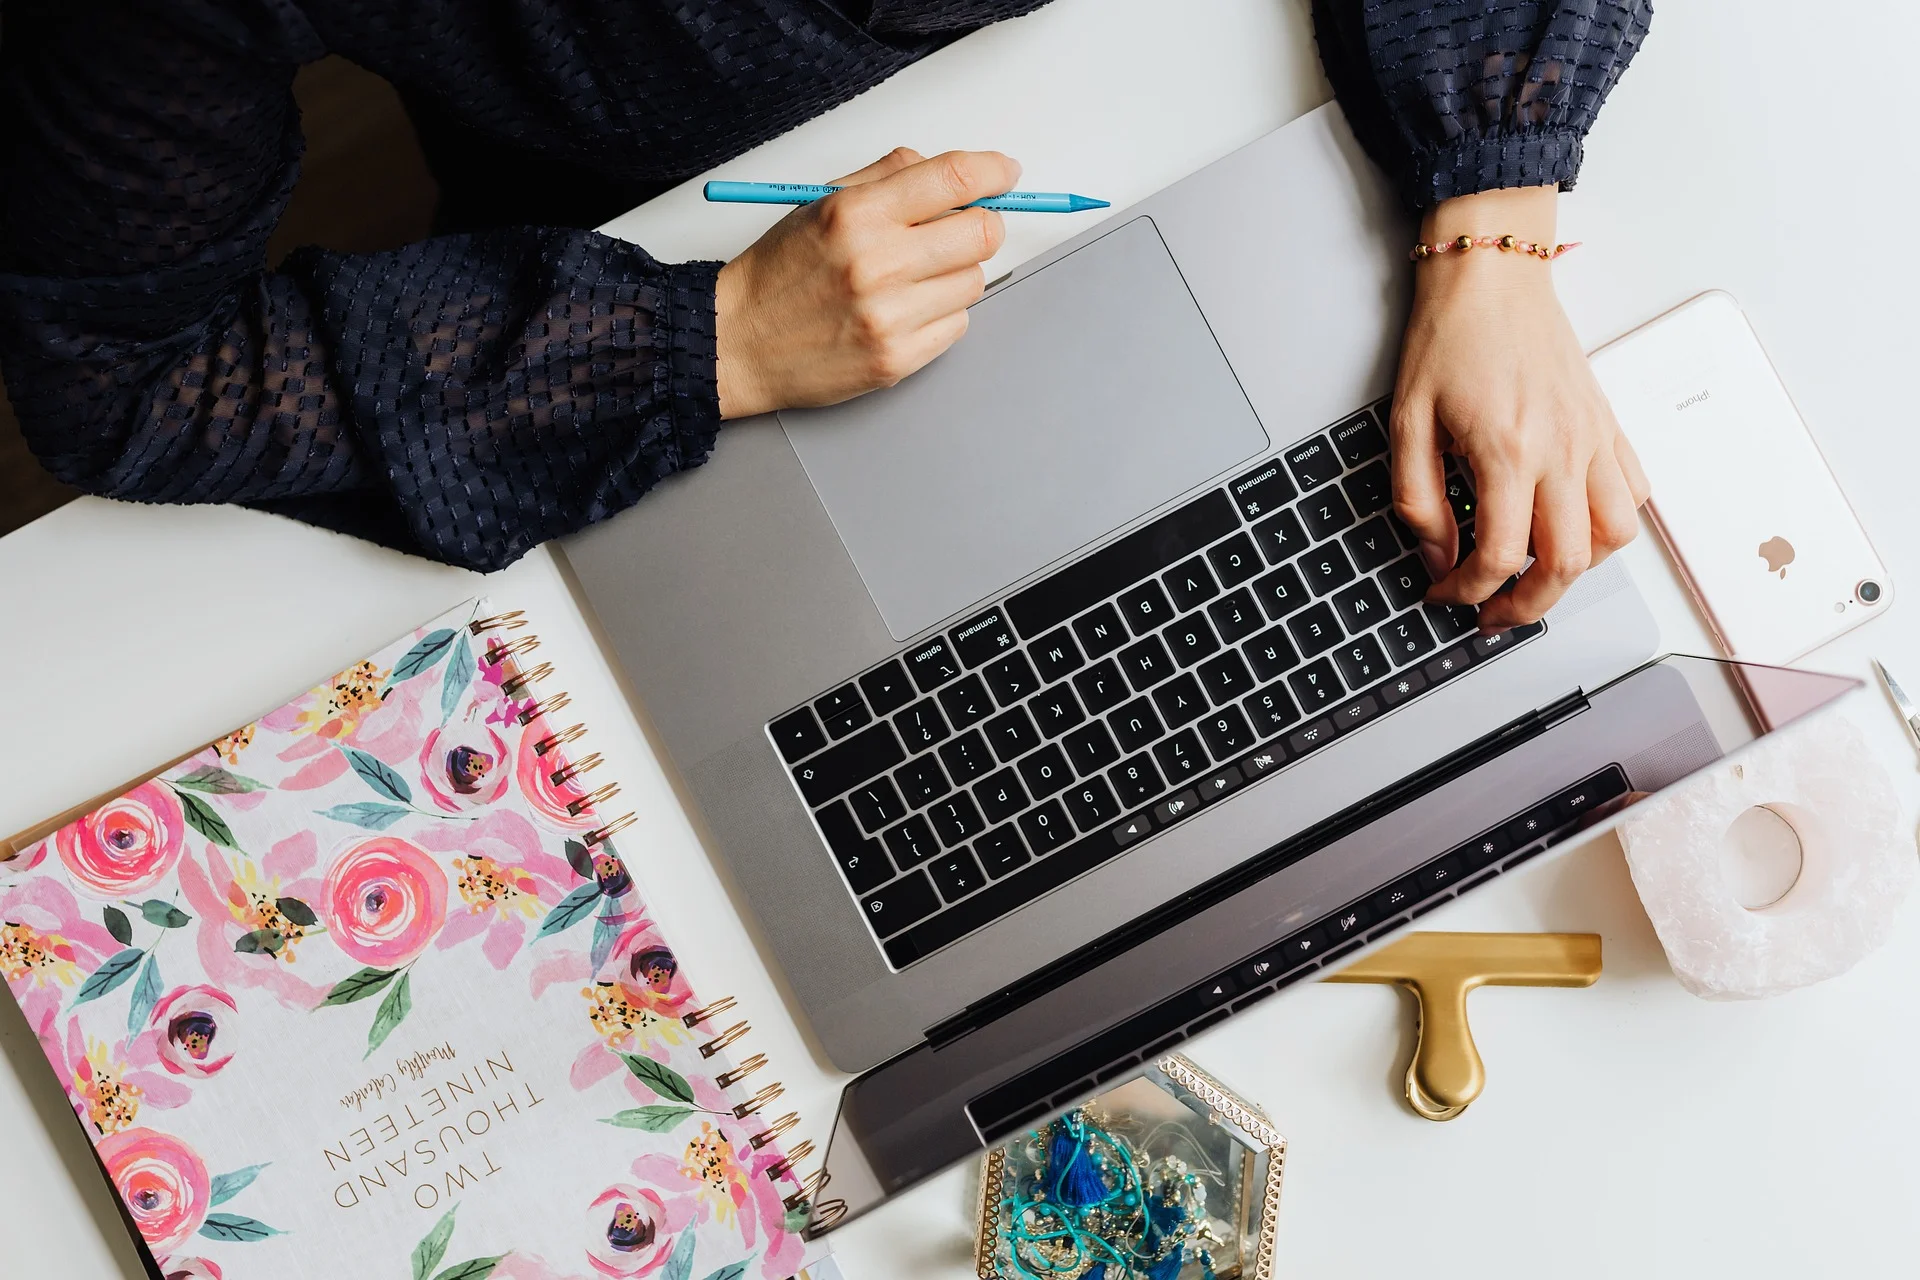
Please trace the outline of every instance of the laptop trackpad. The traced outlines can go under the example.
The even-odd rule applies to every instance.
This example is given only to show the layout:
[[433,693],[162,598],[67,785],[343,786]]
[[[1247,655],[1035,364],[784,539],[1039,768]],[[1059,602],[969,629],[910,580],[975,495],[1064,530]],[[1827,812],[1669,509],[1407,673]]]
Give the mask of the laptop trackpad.
[[826,409],[782,412],[782,424],[889,630],[900,641],[1066,555],[1265,448],[1269,441],[1150,218],[1141,217],[974,306],[966,338],[900,386]]

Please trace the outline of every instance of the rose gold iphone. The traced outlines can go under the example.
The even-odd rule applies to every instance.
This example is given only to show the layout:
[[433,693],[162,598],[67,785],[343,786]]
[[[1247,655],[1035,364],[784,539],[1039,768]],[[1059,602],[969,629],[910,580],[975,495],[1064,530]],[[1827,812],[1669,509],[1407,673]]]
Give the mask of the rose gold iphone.
[[1743,312],[1729,294],[1714,290],[1698,296],[1594,353],[1592,365],[1651,482],[1650,514],[1723,648],[1732,657],[1764,663],[1787,663],[1887,609],[1894,593],[1883,566]]

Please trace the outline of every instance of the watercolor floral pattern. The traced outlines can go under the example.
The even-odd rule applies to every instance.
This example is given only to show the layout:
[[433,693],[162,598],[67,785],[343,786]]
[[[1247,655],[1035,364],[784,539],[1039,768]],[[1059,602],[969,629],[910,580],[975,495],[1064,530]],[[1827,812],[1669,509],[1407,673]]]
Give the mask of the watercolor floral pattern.
[[[582,1204],[551,1207],[584,1223],[572,1254],[517,1252],[492,1233],[493,1250],[448,1252],[457,1220],[451,1207],[392,1272],[423,1280],[568,1280],[652,1276],[662,1280],[784,1280],[805,1260],[786,1200],[800,1189],[761,1118],[734,1115],[745,1091],[720,1087],[728,1057],[700,1055],[694,991],[611,841],[588,842],[602,818],[560,751],[537,749],[555,735],[526,692],[511,693],[491,636],[471,628],[478,603],[404,638],[0,865],[0,969],[166,1280],[236,1280],[256,1274],[249,1247],[283,1234],[270,1221],[271,1160],[217,1174],[201,1155],[185,1117],[216,1114],[227,1081],[269,1079],[290,1046],[260,1039],[259,1008],[286,1010],[372,1054],[415,1012],[416,973],[457,968],[517,983],[580,1030],[569,1083],[634,1143]],[[261,1218],[228,1204],[264,1177]]]

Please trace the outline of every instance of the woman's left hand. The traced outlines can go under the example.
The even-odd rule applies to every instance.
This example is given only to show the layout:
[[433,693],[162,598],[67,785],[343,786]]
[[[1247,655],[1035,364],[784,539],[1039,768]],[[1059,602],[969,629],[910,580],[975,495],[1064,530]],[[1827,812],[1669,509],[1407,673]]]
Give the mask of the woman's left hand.
[[[1434,582],[1429,600],[1479,605],[1482,630],[1501,630],[1540,619],[1583,572],[1629,542],[1638,532],[1637,509],[1649,494],[1644,472],[1617,423],[1555,294],[1548,263],[1494,247],[1428,257],[1416,264],[1415,304],[1407,327],[1390,423],[1395,509],[1416,534]],[[1554,244],[1554,188],[1488,192],[1443,202],[1422,222],[1423,241],[1511,233],[1525,240]],[[1470,463],[1477,499],[1473,552],[1457,565],[1458,532],[1445,492],[1442,453],[1453,453]],[[1512,590],[1495,594],[1515,574],[1521,575]]]

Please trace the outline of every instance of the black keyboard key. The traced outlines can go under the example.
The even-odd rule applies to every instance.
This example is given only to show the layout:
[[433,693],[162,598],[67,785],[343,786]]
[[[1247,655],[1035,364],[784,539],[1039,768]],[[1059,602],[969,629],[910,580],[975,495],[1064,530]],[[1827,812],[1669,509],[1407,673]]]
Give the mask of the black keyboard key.
[[1235,508],[1223,490],[1216,489],[1128,534],[1010,598],[1005,607],[1022,635],[1032,637],[1043,633],[1146,578],[1151,577],[1234,531],[1240,523]]
[[1524,814],[1507,825],[1505,832],[1513,848],[1521,848],[1546,835],[1560,825],[1560,821],[1555,815],[1551,804],[1542,804]]
[[1230,483],[1228,487],[1234,502],[1246,520],[1253,521],[1278,508],[1296,496],[1297,490],[1277,459],[1272,459]]
[[1336,614],[1350,635],[1362,633],[1375,627],[1388,618],[1390,612],[1380,592],[1371,579],[1364,579],[1336,594],[1333,600]]
[[1297,508],[1311,537],[1317,541],[1329,538],[1352,525],[1356,517],[1339,488],[1329,488],[1303,499]]
[[940,904],[926,875],[917,873],[894,883],[862,900],[863,913],[875,935],[883,940],[896,934],[936,911]]
[[1195,608],[1218,593],[1219,587],[1203,559],[1195,557],[1177,566],[1165,575],[1163,581],[1176,609],[1183,611]]
[[1252,691],[1255,684],[1245,662],[1237,651],[1229,650],[1201,664],[1195,672],[1203,688],[1216,705],[1234,701]]
[[1464,526],[1458,529],[1455,568],[1465,562],[1473,552],[1476,542],[1474,526]]
[[814,704],[815,710],[823,717],[837,715],[853,708],[863,706],[861,695],[855,685],[849,683],[817,698]]
[[895,872],[877,841],[869,839],[861,833],[845,803],[837,801],[817,813],[816,819],[843,877],[856,895],[867,893],[892,878]]
[[1087,656],[1093,658],[1103,656],[1121,647],[1127,642],[1128,634],[1112,604],[1103,604],[1096,609],[1074,622],[1072,628]]
[[1196,791],[1189,789],[1170,797],[1153,808],[1152,812],[1157,824],[1161,826],[1166,826],[1195,811],[1201,805]]
[[961,674],[961,667],[945,638],[935,637],[906,656],[906,664],[915,684],[922,693],[928,693]]
[[1331,944],[1336,945],[1345,940],[1362,933],[1375,921],[1370,906],[1364,903],[1357,903],[1337,912],[1323,925],[1323,929]]
[[1277,565],[1284,563],[1305,550],[1309,543],[1298,515],[1291,508],[1280,512],[1254,527],[1253,533],[1259,547],[1269,564]]
[[1447,499],[1457,524],[1465,524],[1473,518],[1477,505],[1472,489],[1463,475],[1454,467],[1450,466],[1447,471],[1445,490]]
[[1108,721],[1123,751],[1136,751],[1162,736],[1164,729],[1149,699],[1141,696],[1109,716]]
[[1246,644],[1243,649],[1255,677],[1262,681],[1271,681],[1296,665],[1299,659],[1291,640],[1283,627],[1273,627]]
[[1282,963],[1291,968],[1317,958],[1326,946],[1321,930],[1314,926],[1287,939],[1279,949],[1279,954],[1284,958]]
[[1449,854],[1415,873],[1416,886],[1423,896],[1434,894],[1449,888],[1463,876],[1465,869],[1462,860],[1456,855]]
[[1152,752],[1163,776],[1169,784],[1177,786],[1202,776],[1212,763],[1194,729],[1184,729],[1155,746]]
[[997,879],[1028,863],[1031,858],[1013,825],[1006,825],[989,832],[974,843],[973,849],[988,876]]
[[1476,659],[1483,660],[1503,652],[1544,629],[1541,624],[1535,623],[1527,626],[1512,628],[1505,631],[1475,636],[1469,643]]
[[1555,812],[1562,820],[1572,821],[1599,807],[1603,803],[1627,792],[1629,788],[1624,774],[1618,767],[1610,767],[1594,777],[1562,793],[1554,801]]
[[1215,760],[1228,760],[1253,748],[1256,738],[1245,717],[1237,707],[1229,705],[1219,708],[1202,718],[1198,726],[1203,740]]
[[1247,581],[1262,572],[1265,566],[1251,538],[1245,532],[1234,535],[1206,553],[1222,587],[1229,589]]
[[1292,698],[1283,684],[1277,682],[1258,691],[1245,700],[1242,705],[1250,720],[1257,737],[1264,739],[1278,734],[1301,718]]
[[1408,608],[1422,600],[1431,585],[1431,580],[1419,556],[1409,554],[1378,576],[1390,604],[1396,610]]
[[1259,750],[1241,760],[1237,766],[1248,781],[1253,781],[1279,768],[1285,761],[1284,751],[1271,747],[1266,749]]
[[1335,710],[1329,717],[1338,729],[1343,732],[1356,728],[1375,717],[1380,709],[1378,701],[1370,694],[1353,699]]
[[940,746],[938,753],[953,781],[960,785],[966,785],[987,773],[993,766],[993,760],[983,736],[980,731],[970,731]]
[[886,831],[882,838],[895,863],[902,872],[909,871],[938,854],[940,847],[924,818],[916,814]]
[[1299,559],[1297,565],[1315,596],[1323,596],[1353,580],[1356,575],[1351,562],[1339,544],[1335,542],[1318,545]]
[[1219,642],[1203,614],[1195,613],[1186,616],[1169,626],[1162,635],[1175,661],[1182,666],[1189,666],[1219,649]]
[[1063,683],[1052,687],[1030,701],[1027,705],[1043,735],[1049,738],[1056,737],[1084,721],[1085,715],[1069,685]]
[[1307,606],[1312,601],[1299,571],[1294,565],[1286,565],[1273,571],[1258,581],[1251,590],[1270,620],[1278,621]]
[[1344,469],[1343,464],[1324,436],[1315,436],[1287,450],[1284,455],[1288,467],[1302,492],[1309,491],[1339,476]]
[[890,661],[861,677],[859,683],[869,705],[877,716],[889,715],[912,700],[915,694],[902,665],[897,661]]
[[1240,771],[1232,765],[1227,765],[1210,773],[1196,785],[1195,790],[1203,803],[1208,803],[1223,797],[1242,785],[1245,780]]
[[880,778],[863,785],[852,792],[849,798],[854,811],[866,831],[874,832],[904,817],[908,807],[903,801],[893,783],[888,778]]
[[1209,703],[1192,674],[1184,674],[1154,690],[1152,698],[1161,717],[1169,728],[1176,728],[1193,720],[1206,711]]
[[940,691],[937,697],[951,727],[956,731],[968,728],[987,718],[995,709],[986,689],[977,675],[970,675]]
[[934,861],[927,870],[944,900],[950,903],[957,901],[983,886],[986,881],[973,855],[969,851],[962,850]]
[[1037,800],[1053,794],[1073,781],[1074,773],[1057,744],[1049,744],[1019,761],[1016,767],[1029,792]]
[[1049,683],[1063,678],[1083,665],[1084,660],[1068,629],[1062,626],[1036,641],[1029,647],[1029,654],[1037,667],[1041,680]]
[[927,811],[927,816],[940,839],[947,847],[951,848],[978,835],[985,830],[987,824],[972,799],[965,793],[958,793],[934,803]]
[[1066,845],[1074,839],[1074,831],[1064,811],[1057,801],[1050,800],[1018,818],[1017,825],[1028,846],[1036,856],[1042,856]]
[[1117,662],[1135,691],[1144,691],[1175,673],[1176,669],[1160,637],[1148,636],[1120,653]]
[[997,702],[1003,707],[1012,705],[1025,699],[1040,687],[1040,682],[1025,654],[1016,651],[989,665],[982,673]]
[[1287,743],[1289,751],[1294,756],[1302,755],[1332,740],[1337,733],[1330,719],[1320,718],[1294,731],[1288,736]]
[[1407,665],[1424,656],[1436,647],[1436,642],[1422,614],[1418,611],[1412,611],[1390,622],[1377,633],[1391,661],[1397,665]]
[[1356,514],[1362,518],[1390,506],[1392,499],[1391,479],[1388,465],[1384,460],[1369,465],[1346,480],[1342,487]]
[[926,698],[894,716],[894,725],[907,749],[912,752],[919,752],[949,737],[949,730],[933,698]]
[[913,759],[894,774],[894,779],[909,807],[922,808],[952,789],[948,778],[932,754]]
[[1368,574],[1395,559],[1400,553],[1400,544],[1385,517],[1376,517],[1343,536],[1343,543],[1360,573]]
[[1145,815],[1138,815],[1113,827],[1111,833],[1117,845],[1124,848],[1151,833],[1152,825],[1151,818]]
[[1175,612],[1164,590],[1157,580],[1147,580],[1122,593],[1117,602],[1118,609],[1132,631],[1137,636],[1156,630],[1172,619]]
[[1389,709],[1427,689],[1427,681],[1419,670],[1409,669],[1399,673],[1378,691],[1383,705]]
[[1162,793],[1166,787],[1152,759],[1143,752],[1112,768],[1107,775],[1114,787],[1122,804],[1129,808],[1137,808]]
[[775,721],[770,726],[770,735],[784,760],[791,763],[813,753],[826,745],[826,738],[811,708],[803,707]]
[[1313,657],[1336,645],[1343,637],[1343,633],[1330,606],[1325,602],[1319,602],[1309,609],[1288,619],[1285,625],[1300,653],[1306,657]]
[[1511,851],[1513,846],[1504,829],[1496,829],[1467,842],[1451,852],[1460,858],[1466,870],[1475,871],[1483,868]]
[[844,709],[824,716],[822,720],[830,737],[842,738],[871,722],[872,717],[864,703],[857,701]]
[[973,793],[988,822],[998,823],[1006,820],[1027,807],[1030,802],[1014,770],[1010,766],[987,778],[974,788]]
[[1254,601],[1250,592],[1242,588],[1209,605],[1206,612],[1222,642],[1228,644],[1235,644],[1265,625],[1265,620]]
[[905,760],[906,755],[891,727],[880,722],[831,747],[793,770],[793,775],[809,806],[817,806],[862,782],[892,768]]
[[1016,647],[1017,640],[1003,610],[994,607],[961,624],[949,633],[954,651],[967,667],[974,668],[1000,656]]
[[1477,611],[1470,606],[1451,604],[1429,604],[1424,606],[1424,611],[1439,643],[1445,644],[1462,636],[1477,632]]
[[984,732],[998,759],[1007,763],[1037,746],[1041,739],[1025,707],[1015,707],[985,724]]
[[1103,768],[1117,760],[1121,753],[1106,725],[1096,720],[1070,733],[1061,743],[1076,772],[1083,776]]
[[1347,468],[1357,467],[1369,459],[1383,455],[1388,448],[1384,432],[1370,414],[1363,412],[1333,429],[1330,434],[1335,449]]
[[1093,776],[1074,785],[1063,797],[1075,823],[1083,833],[1089,833],[1114,821],[1120,814],[1120,806],[1107,782],[1099,776]]
[[1335,706],[1347,691],[1327,658],[1322,658],[1295,672],[1288,677],[1287,683],[1304,714],[1313,715]]
[[1472,661],[1468,646],[1461,645],[1445,651],[1428,661],[1421,670],[1429,684],[1437,684],[1470,668]]
[[1073,677],[1073,685],[1090,715],[1101,715],[1127,698],[1130,690],[1121,676],[1118,666],[1111,660],[1104,660]]
[[1383,919],[1400,913],[1418,902],[1423,895],[1414,876],[1408,876],[1375,894],[1370,902],[1377,919]]

